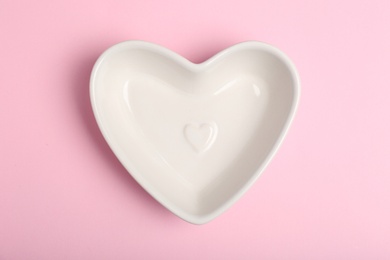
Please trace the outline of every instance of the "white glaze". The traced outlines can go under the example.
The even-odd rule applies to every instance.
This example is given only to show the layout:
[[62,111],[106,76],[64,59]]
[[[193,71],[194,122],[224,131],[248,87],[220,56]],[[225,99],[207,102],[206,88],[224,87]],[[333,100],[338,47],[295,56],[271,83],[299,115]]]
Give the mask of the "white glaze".
[[174,53],[154,44],[138,41],[131,41],[118,44],[107,50],[97,61],[91,76],[91,97],[93,109],[101,131],[115,154],[130,173],[153,197],[178,216],[189,222],[199,224],[207,222],[219,215],[236,201],[258,177],[277,150],[291,122],[297,106],[299,94],[299,84],[297,72],[287,57],[275,48],[260,42],[248,42],[239,44],[227,49],[202,64],[194,64]]

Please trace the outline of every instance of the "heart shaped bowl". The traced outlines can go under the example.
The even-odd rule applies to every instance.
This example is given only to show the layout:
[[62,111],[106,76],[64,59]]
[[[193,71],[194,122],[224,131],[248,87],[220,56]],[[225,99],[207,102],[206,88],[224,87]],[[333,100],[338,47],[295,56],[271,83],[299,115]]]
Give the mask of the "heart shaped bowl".
[[174,52],[154,44],[140,41],[127,41],[113,46],[101,55],[93,68],[90,84],[90,92],[93,110],[101,132],[118,159],[139,184],[158,201],[177,216],[191,223],[202,224],[214,219],[237,201],[250,187],[263,171],[274,155],[283,140],[295,113],[298,102],[300,89],[297,71],[287,56],[274,47],[260,42],[244,42],[231,47],[217,54],[203,63],[194,64]]

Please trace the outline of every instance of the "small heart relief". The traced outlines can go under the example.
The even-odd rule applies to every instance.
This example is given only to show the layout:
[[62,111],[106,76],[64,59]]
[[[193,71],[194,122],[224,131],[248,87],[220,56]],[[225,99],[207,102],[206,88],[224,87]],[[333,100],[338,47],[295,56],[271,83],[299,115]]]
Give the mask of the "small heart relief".
[[184,130],[184,134],[187,140],[192,146],[196,152],[201,152],[205,151],[211,146],[214,141],[216,137],[216,127],[214,127],[214,125],[204,123],[204,124],[199,125],[193,124],[189,124],[185,126]]
[[260,42],[244,42],[231,47],[217,54],[203,63],[194,64],[174,52],[154,44],[140,41],[128,41],[113,46],[103,53],[97,61],[91,74],[90,91],[93,110],[102,134],[115,154],[123,165],[142,187],[164,206],[179,217],[191,223],[202,224],[212,220],[231,206],[245,193],[261,174],[278,149],[291,123],[297,107],[300,89],[297,71],[287,56],[274,47]]

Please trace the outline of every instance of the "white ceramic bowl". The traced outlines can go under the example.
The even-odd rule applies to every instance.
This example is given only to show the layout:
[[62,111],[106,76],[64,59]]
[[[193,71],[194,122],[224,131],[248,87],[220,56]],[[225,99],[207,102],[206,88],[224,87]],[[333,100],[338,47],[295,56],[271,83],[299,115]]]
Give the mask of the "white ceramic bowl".
[[146,190],[159,202],[179,217],[191,223],[200,224],[210,221],[231,206],[251,186],[268,164],[282,142],[296,110],[299,96],[299,81],[297,71],[289,59],[275,47],[259,42],[246,42],[238,44],[223,51],[201,64],[195,64],[169,50],[154,44],[140,41],[129,41],[115,45],[103,53],[97,61],[91,74],[90,91],[93,110],[100,129],[111,148],[123,165],[142,187]]

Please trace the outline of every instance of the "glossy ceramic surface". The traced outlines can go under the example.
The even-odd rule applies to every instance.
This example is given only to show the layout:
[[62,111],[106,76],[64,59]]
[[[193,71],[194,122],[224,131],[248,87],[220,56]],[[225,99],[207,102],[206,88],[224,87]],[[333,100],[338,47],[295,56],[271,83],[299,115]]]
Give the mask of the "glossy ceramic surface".
[[299,79],[295,68],[286,56],[276,48],[260,42],[247,42],[238,44],[223,51],[201,64],[194,64],[173,52],[157,45],[139,41],[129,41],[115,45],[104,52],[95,64],[91,77],[90,93],[93,109],[99,126],[110,147],[124,166],[140,185],[165,207],[186,221],[197,224],[206,223],[220,214],[233,204],[256,180],[274,155],[282,141],[291,122],[297,106],[299,95]]

